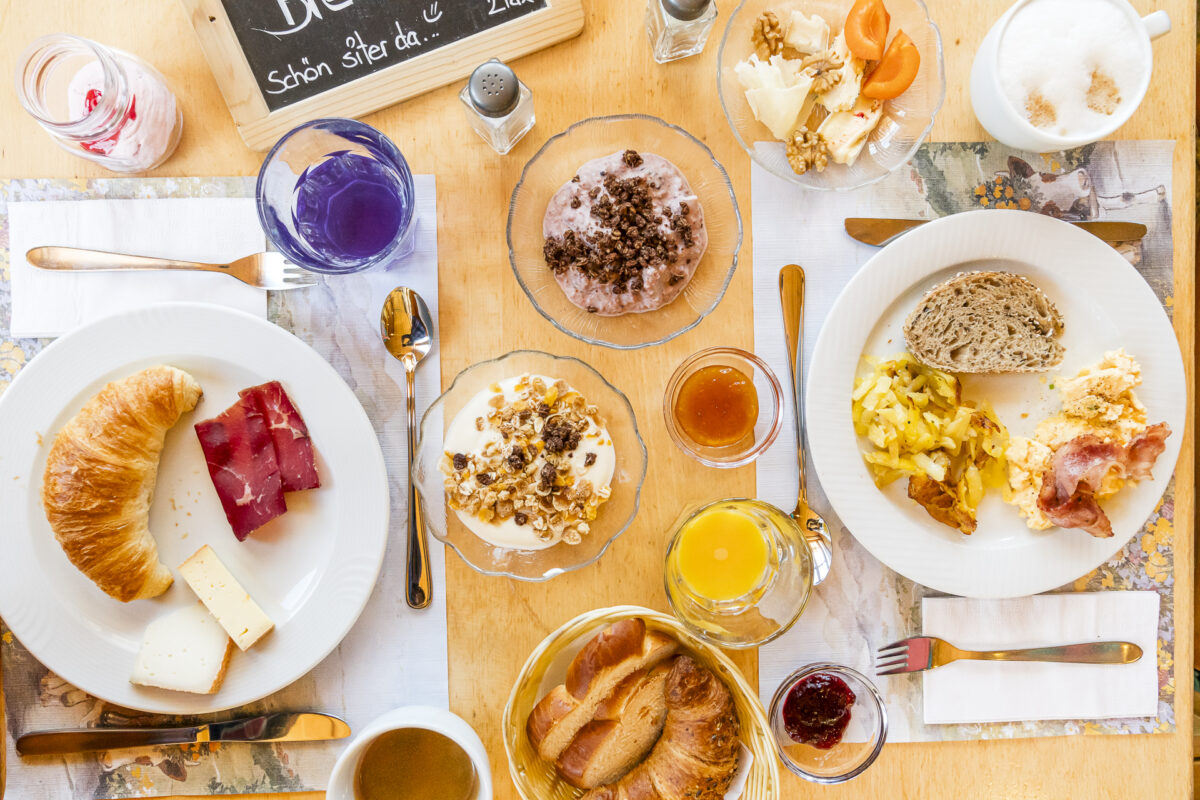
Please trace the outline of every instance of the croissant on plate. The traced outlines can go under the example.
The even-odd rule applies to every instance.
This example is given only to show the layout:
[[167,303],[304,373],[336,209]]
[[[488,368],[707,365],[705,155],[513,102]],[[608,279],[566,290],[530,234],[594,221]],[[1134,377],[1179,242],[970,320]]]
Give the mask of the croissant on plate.
[[148,528],[149,511],[166,431],[196,405],[203,390],[190,374],[170,366],[158,365],[110,383],[84,404],[78,413],[57,433],[47,459],[42,488],[42,499],[47,519],[68,559],[101,589],[122,602],[161,595],[174,581],[170,570],[158,560],[157,546]]
[[685,654],[676,659],[666,682],[667,716],[661,737],[644,761],[615,783],[594,789],[584,794],[581,800],[721,800],[731,784],[736,771],[740,749],[739,722],[730,691],[718,677]]

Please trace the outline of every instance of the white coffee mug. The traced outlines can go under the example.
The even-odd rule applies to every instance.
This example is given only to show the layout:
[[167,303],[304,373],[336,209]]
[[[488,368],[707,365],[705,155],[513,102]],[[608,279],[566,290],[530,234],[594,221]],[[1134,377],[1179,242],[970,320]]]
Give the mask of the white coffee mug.
[[999,45],[1013,17],[1023,7],[1034,0],[1018,0],[990,29],[977,52],[971,72],[970,95],[976,117],[986,130],[1001,143],[1017,149],[1038,152],[1054,152],[1088,144],[1109,136],[1126,122],[1138,107],[1149,86],[1153,58],[1149,41],[1168,32],[1172,26],[1168,14],[1160,9],[1142,18],[1126,0],[1107,0],[1129,17],[1133,30],[1144,32],[1146,40],[1143,78],[1132,98],[1122,103],[1106,126],[1077,137],[1056,135],[1035,126],[1014,108],[1002,88],[999,73]]
[[389,731],[412,728],[428,730],[444,735],[460,746],[470,759],[474,767],[477,783],[472,800],[493,800],[493,791],[490,763],[481,739],[466,721],[447,710],[426,706],[406,706],[389,712],[373,721],[360,732],[340,755],[332,770],[327,791],[327,800],[354,800],[355,774],[367,747],[380,736]]

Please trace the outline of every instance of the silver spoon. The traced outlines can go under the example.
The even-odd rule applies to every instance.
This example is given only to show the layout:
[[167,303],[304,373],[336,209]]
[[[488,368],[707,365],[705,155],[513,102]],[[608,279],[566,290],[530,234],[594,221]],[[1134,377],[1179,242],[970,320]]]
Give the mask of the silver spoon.
[[807,497],[805,463],[805,444],[806,438],[803,402],[802,362],[803,356],[802,342],[805,283],[804,271],[800,266],[792,264],[782,268],[779,275],[779,286],[789,367],[795,400],[795,427],[799,473],[799,481],[797,505],[791,516],[799,523],[809,544],[813,562],[813,585],[820,584],[828,576],[832,561],[832,540],[825,521],[808,504]]
[[397,287],[388,294],[381,311],[380,326],[382,339],[390,354],[403,363],[406,373],[408,440],[408,528],[406,586],[406,602],[413,609],[427,608],[431,599],[431,576],[425,528],[412,477],[412,467],[415,456],[416,427],[414,378],[417,365],[432,349],[432,322],[429,310],[422,298],[409,287]]

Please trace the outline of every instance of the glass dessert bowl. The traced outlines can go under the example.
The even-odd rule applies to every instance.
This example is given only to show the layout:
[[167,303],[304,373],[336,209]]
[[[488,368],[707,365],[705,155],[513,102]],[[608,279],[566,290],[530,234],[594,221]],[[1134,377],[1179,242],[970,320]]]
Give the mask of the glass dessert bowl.
[[776,440],[782,425],[782,392],[780,383],[769,366],[754,354],[733,347],[712,347],[694,354],[681,363],[669,379],[664,395],[664,415],[668,432],[676,445],[686,453],[707,466],[722,468],[738,467],[752,462]]
[[886,708],[879,692],[865,676],[850,668],[831,663],[814,663],[797,670],[785,679],[774,694],[768,714],[779,758],[791,772],[806,780],[823,784],[835,784],[850,780],[865,771],[878,756],[886,740],[888,725]]
[[871,131],[861,152],[850,166],[830,161],[824,170],[809,169],[802,175],[793,170],[787,158],[785,145],[755,116],[734,67],[754,54],[753,29],[763,12],[772,11],[782,20],[793,10],[823,18],[831,26],[831,34],[841,30],[853,0],[743,0],[730,16],[718,54],[717,81],[722,110],[735,136],[754,162],[776,176],[806,188],[822,190],[852,190],[881,180],[911,159],[929,133],[946,95],[941,35],[922,0],[884,0],[890,16],[889,40],[900,30],[909,36],[920,54],[920,65],[914,81],[898,98],[885,100],[880,120]]
[[[620,115],[585,119],[550,139],[526,165],[511,198],[507,227],[509,257],[516,278],[535,308],[558,329],[585,342],[621,349],[632,349],[663,343],[694,327],[719,304],[735,270],[742,239],[741,217],[727,174],[707,146],[683,129],[648,115]],[[655,224],[646,226],[649,240],[657,229],[662,238],[652,244],[679,245],[678,262],[656,259],[646,274],[651,282],[643,286],[643,274],[584,278],[565,265],[567,248],[549,249],[547,236],[561,244],[558,232],[564,227],[594,236],[601,206],[609,194],[602,186],[607,170],[589,162],[615,156],[612,162],[622,178],[648,177]],[[664,304],[649,310],[632,310],[639,305],[625,301],[643,296]],[[614,301],[612,310],[589,304],[588,297]],[[676,217],[687,223],[687,233],[671,225]],[[655,285],[652,277],[662,273],[663,283]],[[621,155],[633,151],[623,166]],[[548,253],[556,261],[553,269],[547,259]],[[572,184],[584,189],[572,195]],[[555,208],[553,217],[547,218],[552,202]]]
[[481,573],[540,582],[595,562],[635,518],[648,457],[629,400],[597,371],[578,359],[535,351],[515,351],[465,368],[422,417],[412,476],[428,531]]

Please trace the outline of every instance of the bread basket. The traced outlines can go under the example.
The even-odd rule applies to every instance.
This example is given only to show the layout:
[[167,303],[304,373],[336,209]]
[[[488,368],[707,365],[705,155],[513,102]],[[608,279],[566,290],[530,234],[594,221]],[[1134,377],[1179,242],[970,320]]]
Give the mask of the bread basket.
[[549,687],[542,687],[547,672],[565,651],[577,651],[584,642],[603,627],[626,618],[641,617],[649,628],[674,636],[693,657],[725,682],[732,694],[741,725],[741,741],[752,756],[741,800],[778,800],[780,781],[773,740],[766,714],[755,689],[720,650],[694,636],[671,616],[639,606],[615,606],[587,612],[569,621],[546,637],[530,655],[517,678],[503,713],[502,728],[510,775],[523,800],[574,800],[584,793],[559,778],[552,764],[540,758],[526,735],[526,721],[533,707]]

